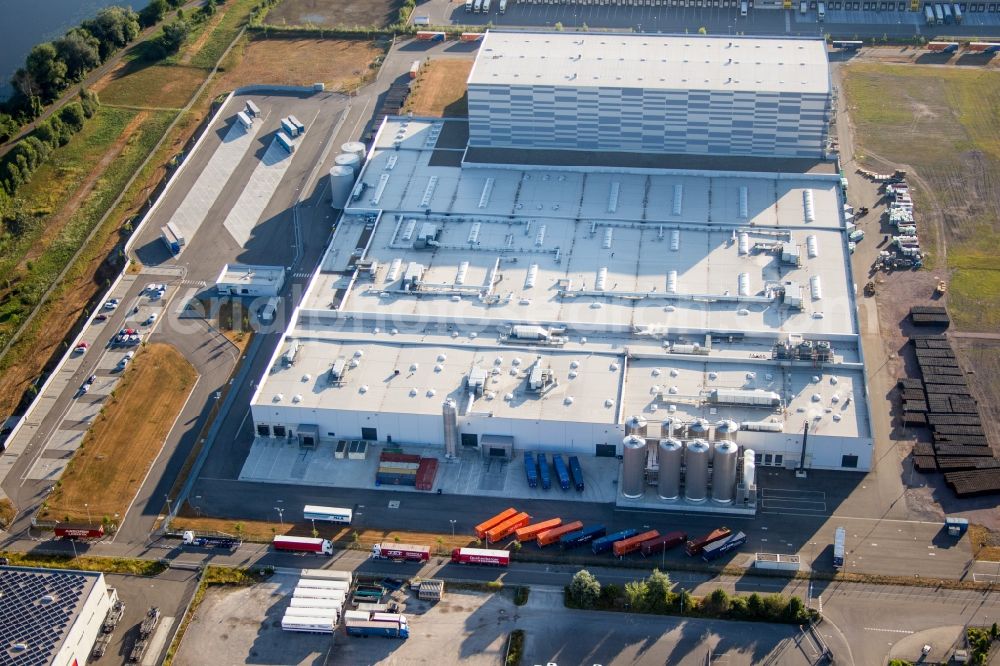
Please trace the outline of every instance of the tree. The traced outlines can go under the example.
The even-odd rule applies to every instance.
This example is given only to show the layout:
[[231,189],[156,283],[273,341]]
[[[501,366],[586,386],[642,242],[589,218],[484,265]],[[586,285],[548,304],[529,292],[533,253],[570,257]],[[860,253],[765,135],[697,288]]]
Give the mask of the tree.
[[571,600],[577,605],[582,608],[591,608],[596,604],[601,595],[601,587],[599,582],[588,570],[582,569],[574,575],[569,587],[569,595]]
[[672,584],[668,575],[655,568],[652,573],[648,578],[646,582],[645,599],[647,610],[654,612],[661,612],[667,609],[672,599]]
[[64,124],[68,128],[74,133],[78,132],[83,128],[86,118],[82,105],[78,102],[73,102],[61,108],[58,114],[60,119]]
[[728,593],[723,588],[716,588],[704,601],[705,606],[712,614],[721,615],[727,612],[730,607],[730,601]]
[[58,58],[55,46],[50,41],[35,46],[28,54],[25,64],[25,69],[38,87],[42,97],[47,100],[54,99],[66,86],[67,65]]
[[96,113],[97,109],[100,105],[99,99],[97,93],[81,87],[79,94],[81,106],[87,118],[91,118]]
[[685,589],[681,589],[679,593],[676,596],[676,603],[682,614],[691,611],[694,607],[694,600],[689,590]]
[[138,14],[138,18],[139,22],[142,27],[150,27],[161,21],[166,14],[170,10],[170,6],[166,0],[152,0],[152,2],[144,7]]
[[0,113],[0,142],[4,142],[8,140],[16,134],[19,128],[19,125],[11,115],[4,113]]
[[89,32],[80,28],[74,28],[53,43],[59,58],[66,66],[66,76],[72,80],[80,80],[85,73],[97,67],[100,63],[99,41]]
[[785,616],[787,621],[803,622],[807,619],[808,613],[802,600],[802,599],[796,596],[792,596],[788,601],[785,610]]
[[747,611],[750,619],[760,619],[763,617],[765,610],[763,600],[761,596],[758,593],[754,592],[747,599]]
[[636,611],[641,612],[646,609],[647,587],[647,583],[646,580],[630,581],[625,584],[625,598],[629,608]]
[[131,42],[139,35],[141,29],[139,24],[138,15],[130,8],[111,6],[100,11],[96,17],[82,23],[82,28],[91,33],[99,42],[99,49],[102,62],[114,52]]
[[164,55],[168,55],[177,52],[184,41],[190,32],[190,24],[181,18],[164,25],[162,34],[157,39],[157,43]]

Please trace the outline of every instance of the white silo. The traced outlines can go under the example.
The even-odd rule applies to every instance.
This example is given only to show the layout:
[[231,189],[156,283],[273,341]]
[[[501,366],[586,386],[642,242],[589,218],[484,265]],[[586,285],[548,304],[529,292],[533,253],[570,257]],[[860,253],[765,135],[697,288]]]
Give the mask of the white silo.
[[442,409],[445,452],[446,458],[455,458],[457,454],[458,435],[457,416],[457,404],[453,399],[449,398],[443,402]]
[[354,171],[349,167],[345,166],[335,165],[330,169],[329,176],[331,191],[331,206],[335,209],[342,209],[347,205],[353,189],[355,176]]
[[753,449],[745,449],[744,452],[743,483],[748,488],[755,485],[755,460],[756,454]]
[[685,455],[686,474],[685,479],[685,500],[692,502],[702,502],[706,500],[708,493],[708,470],[710,446],[703,440],[696,440],[689,443]]
[[675,435],[676,424],[673,418],[667,418],[662,421],[661,428],[661,435],[666,438],[673,438]]
[[342,144],[341,149],[342,153],[357,155],[360,161],[363,162],[366,156],[367,152],[365,144],[361,142],[354,141]]
[[634,435],[644,439],[647,437],[648,427],[646,419],[639,415],[632,416],[626,421],[625,428],[626,435]]
[[738,448],[736,444],[730,441],[721,441],[716,444],[713,466],[712,497],[714,502],[725,504],[730,503],[734,500],[738,457]]
[[356,173],[360,169],[361,163],[361,159],[358,155],[351,153],[343,153],[336,156],[334,161],[336,165],[349,167]]
[[629,435],[623,439],[623,457],[622,494],[627,498],[635,499],[641,497],[644,491],[646,456],[646,444],[644,438],[633,435]]
[[660,498],[670,500],[677,499],[680,493],[680,475],[683,458],[683,447],[679,440],[672,438],[666,438],[659,441],[658,450],[658,461],[659,465],[658,480],[658,494]]
[[731,441],[735,442],[736,438],[736,434],[739,429],[739,425],[735,422],[731,420],[721,420],[716,423],[716,441]]

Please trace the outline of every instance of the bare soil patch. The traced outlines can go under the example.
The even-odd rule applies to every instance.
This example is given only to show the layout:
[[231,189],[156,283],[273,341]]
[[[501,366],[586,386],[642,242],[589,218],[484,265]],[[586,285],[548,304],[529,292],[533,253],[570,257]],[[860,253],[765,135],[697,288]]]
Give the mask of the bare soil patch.
[[335,2],[328,0],[285,0],[269,12],[265,21],[269,25],[287,25],[328,27],[345,26],[349,27],[362,26],[384,27],[396,22],[402,5],[401,0],[339,0]]
[[404,110],[419,116],[452,117],[464,117],[468,115],[467,82],[473,63],[473,59],[437,59],[424,64],[412,88],[412,92],[408,99]]

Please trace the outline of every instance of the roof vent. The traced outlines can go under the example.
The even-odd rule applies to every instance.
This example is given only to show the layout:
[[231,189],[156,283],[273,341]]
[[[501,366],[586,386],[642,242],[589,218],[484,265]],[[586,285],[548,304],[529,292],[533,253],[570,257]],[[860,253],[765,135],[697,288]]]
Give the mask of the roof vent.
[[575,400],[574,401],[574,397],[570,396],[567,396],[564,400],[564,404],[568,406],[573,404]]
[[434,397],[436,394],[436,390],[432,388],[427,390],[427,394],[426,392],[427,397]]
[[609,408],[613,406],[614,405],[614,401],[613,400],[609,398],[610,399],[606,399],[604,403],[605,407]]
[[40,600],[40,603],[45,604],[52,604],[55,600],[54,596],[50,594],[43,595]]
[[283,399],[283,395],[279,393],[275,394],[272,400],[273,402],[277,403],[282,401]]
[[411,388],[409,392],[409,394],[411,397],[415,397],[418,393],[417,389],[415,388]]
[[302,395],[300,394],[295,394],[292,399],[292,402],[297,404],[301,402],[302,400]]
[[303,382],[307,382],[311,380],[311,375],[307,373],[302,376],[302,380]]
[[362,394],[367,393],[367,392],[369,388],[367,384],[366,384],[364,385],[363,385],[359,388],[359,392]]

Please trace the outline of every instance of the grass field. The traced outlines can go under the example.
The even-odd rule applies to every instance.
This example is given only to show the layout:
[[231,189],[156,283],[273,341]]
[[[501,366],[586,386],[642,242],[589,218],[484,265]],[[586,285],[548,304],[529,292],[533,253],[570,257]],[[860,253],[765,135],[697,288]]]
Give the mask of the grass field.
[[468,115],[466,83],[473,64],[473,60],[440,59],[431,61],[423,66],[405,106],[404,110],[418,116],[435,116],[456,117]]
[[85,438],[54,491],[47,500],[41,518],[49,520],[82,520],[89,515],[83,504],[88,503],[90,517],[106,517],[123,516],[162,446],[167,435],[195,384],[197,377],[195,370],[174,347],[163,344],[149,344],[137,355]]
[[[868,156],[914,170],[929,191],[916,190],[918,214],[928,222],[939,216],[947,250],[945,260],[950,271],[949,310],[958,329],[994,331],[1000,326],[1000,267],[994,261],[1000,242],[1000,160],[1000,73],[992,70],[860,63],[846,67],[844,86],[855,131],[858,161],[864,164]],[[940,271],[943,263],[935,256],[934,267]]]
[[284,0],[270,10],[264,22],[271,25],[281,25],[328,27],[345,26],[350,27],[361,26],[384,27],[397,21],[402,4],[401,0],[341,0],[334,2],[327,0]]
[[102,104],[115,106],[180,109],[187,104],[191,97],[207,76],[205,69],[178,65],[161,65],[137,66],[133,63],[128,63],[107,77],[98,91]]

